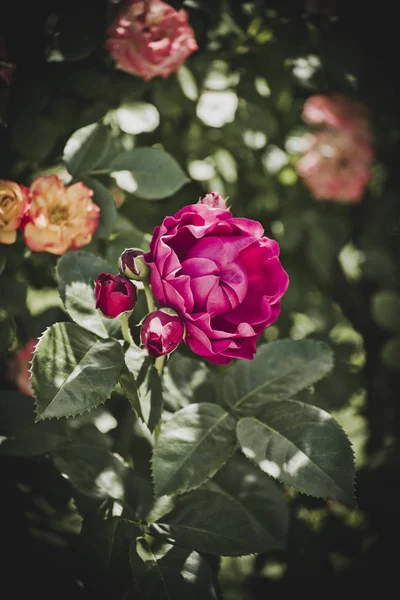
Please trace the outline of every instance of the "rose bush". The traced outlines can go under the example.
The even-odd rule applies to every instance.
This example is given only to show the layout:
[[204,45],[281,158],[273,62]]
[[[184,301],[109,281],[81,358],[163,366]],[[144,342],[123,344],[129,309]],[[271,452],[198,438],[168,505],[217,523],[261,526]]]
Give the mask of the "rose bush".
[[130,280],[121,275],[115,275],[107,273],[100,273],[97,277],[95,286],[96,306],[102,313],[105,317],[114,318],[124,312],[131,311],[135,306],[137,297],[136,288]]
[[185,329],[183,324],[177,313],[173,310],[169,308],[162,308],[151,313],[144,320],[140,333],[141,342],[147,350],[150,356],[154,358],[168,354],[175,350],[183,340]]
[[252,359],[256,351],[256,342],[267,326],[275,321],[280,311],[280,300],[288,287],[288,277],[279,260],[279,247],[276,241],[263,237],[264,231],[260,223],[246,218],[234,218],[226,208],[216,208],[202,202],[182,208],[173,216],[168,216],[154,231],[150,245],[150,251],[144,255],[150,269],[150,282],[154,296],[161,307],[168,306],[176,310],[186,327],[186,341],[193,352],[216,364],[227,364],[234,358]]
[[0,180],[0,243],[7,244],[11,244],[15,242],[17,237],[17,230],[20,225],[21,221],[29,208],[30,200],[30,193],[29,189],[12,181]]
[[63,255],[68,248],[80,248],[90,243],[93,234],[97,228],[99,222],[100,208],[92,201],[93,191],[87,187],[81,182],[65,187],[56,175],[37,177],[30,187],[32,198],[30,209],[21,225],[23,227],[25,242],[31,249],[37,252],[45,251],[57,255]]
[[191,53],[198,49],[193,30],[187,22],[188,17],[185,10],[176,11],[173,7],[159,0],[150,0],[146,3],[142,0],[133,0],[128,7],[124,6],[121,12],[108,30],[108,38],[106,42],[106,47],[111,53],[119,68],[132,74],[137,75],[147,81],[156,76],[167,77],[181,65]]

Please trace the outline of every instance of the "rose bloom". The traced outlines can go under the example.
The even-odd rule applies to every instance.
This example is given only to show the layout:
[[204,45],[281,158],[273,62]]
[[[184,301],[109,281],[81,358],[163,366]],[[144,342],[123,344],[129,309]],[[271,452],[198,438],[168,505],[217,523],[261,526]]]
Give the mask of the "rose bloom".
[[13,381],[18,391],[26,395],[33,396],[33,391],[30,378],[30,364],[32,360],[35,347],[39,339],[33,338],[26,342],[24,347],[17,351],[9,363],[9,377],[11,381]]
[[12,181],[0,180],[0,243],[7,244],[11,244],[15,242],[17,237],[17,230],[30,205],[30,193],[29,189]]
[[318,125],[326,125],[331,127],[345,130],[365,139],[365,141],[371,140],[371,135],[369,121],[369,111],[364,105],[341,95],[326,96],[322,95],[313,95],[307,99],[303,107],[303,119],[308,123]]
[[193,30],[189,25],[186,11],[182,9],[178,11],[160,0],[132,0],[122,11],[107,31],[108,37],[106,47],[111,53],[119,68],[132,74],[137,75],[147,81],[156,76],[166,77],[175,72],[191,53],[198,49]]
[[171,307],[176,311],[186,327],[185,341],[195,353],[216,364],[227,364],[234,358],[252,359],[256,351],[256,342],[267,326],[276,320],[280,312],[280,300],[288,286],[288,277],[279,260],[279,246],[276,242],[263,236],[264,231],[260,223],[246,218],[234,218],[226,208],[215,207],[216,199],[212,196],[210,204],[200,203],[184,207],[173,216],[168,216],[154,231],[150,245],[150,251],[144,255],[150,267],[150,282],[154,296],[161,307]]
[[309,150],[299,161],[296,167],[299,174],[315,198],[319,200],[331,200],[355,203],[360,201],[365,188],[371,177],[371,164],[373,156],[372,148],[369,144],[358,139],[346,131],[331,129],[327,128],[310,136],[311,144]]
[[185,328],[181,320],[175,311],[169,308],[162,308],[151,313],[145,318],[140,333],[141,342],[145,347],[151,357],[155,358],[169,354],[176,349],[183,339]]
[[32,200],[29,211],[22,224],[26,244],[31,249],[37,252],[45,251],[57,255],[63,255],[68,248],[80,248],[90,243],[93,234],[97,228],[100,212],[100,208],[92,201],[93,191],[87,187],[81,182],[65,187],[56,175],[40,176],[35,179],[30,188],[32,196]]
[[102,313],[105,317],[114,318],[125,312],[133,310],[137,299],[136,286],[128,279],[122,275],[115,275],[107,273],[100,273],[96,279],[95,288],[96,306]]

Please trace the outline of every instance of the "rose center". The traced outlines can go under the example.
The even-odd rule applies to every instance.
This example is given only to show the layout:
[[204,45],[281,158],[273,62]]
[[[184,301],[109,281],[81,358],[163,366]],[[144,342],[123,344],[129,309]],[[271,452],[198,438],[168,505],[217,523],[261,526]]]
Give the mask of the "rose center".
[[67,220],[69,215],[68,207],[64,206],[66,207],[57,207],[49,211],[49,219],[51,223],[57,225]]

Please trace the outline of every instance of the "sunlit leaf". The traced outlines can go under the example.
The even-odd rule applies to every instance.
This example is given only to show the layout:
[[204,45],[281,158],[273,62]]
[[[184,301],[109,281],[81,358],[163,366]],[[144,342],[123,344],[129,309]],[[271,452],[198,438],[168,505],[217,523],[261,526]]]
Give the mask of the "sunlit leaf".
[[77,178],[88,173],[92,169],[96,166],[107,149],[107,145],[109,142],[109,129],[101,123],[93,123],[74,132],[67,142],[63,152],[63,159],[66,164],[68,171],[72,176]]

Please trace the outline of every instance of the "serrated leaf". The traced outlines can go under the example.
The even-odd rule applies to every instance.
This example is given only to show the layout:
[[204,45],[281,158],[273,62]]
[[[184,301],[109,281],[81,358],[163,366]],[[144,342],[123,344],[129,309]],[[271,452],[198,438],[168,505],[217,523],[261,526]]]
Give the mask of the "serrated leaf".
[[217,600],[218,596],[213,585],[213,572],[209,565],[199,553],[188,549],[154,540],[151,547],[145,538],[139,538],[131,545],[130,556],[130,561],[133,578],[140,600],[170,600],[188,598],[195,600]]
[[161,378],[153,364],[148,371],[147,380],[147,386],[148,394],[150,397],[150,410],[146,422],[150,432],[153,432],[160,420],[162,412],[163,400]]
[[316,382],[330,372],[333,366],[333,356],[331,350],[322,342],[311,340],[291,340],[287,339],[269,343],[262,346],[252,361],[242,361],[236,364],[224,379],[222,389],[222,397],[226,404],[232,406],[237,414],[252,414],[267,402],[291,397],[301,390]]
[[283,549],[287,547],[287,542],[289,522],[289,509],[288,504],[281,490],[272,478],[264,473],[255,465],[243,456],[240,452],[236,452],[217,473],[214,478],[205,484],[208,489],[225,494],[242,505],[254,522],[259,532],[264,538],[266,547],[269,543],[270,549]]
[[67,476],[73,486],[82,493],[92,498],[99,499],[112,498],[129,507],[134,511],[135,515],[139,518],[147,511],[152,499],[152,492],[150,484],[144,479],[135,474],[129,465],[118,455],[112,453],[103,447],[79,443],[74,443],[61,449],[54,453],[54,461],[57,468]]
[[116,269],[100,257],[83,251],[68,252],[58,261],[56,273],[60,295],[65,307],[72,319],[82,327],[106,339],[111,335],[117,335],[120,329],[120,322],[116,319],[108,319],[102,316],[100,312],[95,306],[94,281],[101,272],[115,273]]
[[164,424],[153,452],[152,467],[156,496],[186,492],[199,486],[215,474],[233,452],[236,444],[235,428],[236,424],[235,418],[220,407],[211,403],[190,404],[176,413]]
[[256,417],[244,417],[238,422],[237,431],[238,440],[242,450],[247,457],[255,462],[263,471],[305,494],[325,498],[329,497],[353,505],[355,504],[353,485],[354,481],[354,461],[350,442],[341,428],[328,413],[314,406],[291,400],[284,400],[277,402],[268,402]]
[[164,399],[175,412],[191,403],[205,401],[211,402],[215,396],[215,389],[212,382],[210,370],[204,362],[194,358],[184,356],[178,352],[174,352],[169,359],[163,373],[163,393]]
[[101,211],[100,213],[99,224],[94,235],[103,239],[108,239],[108,238],[113,230],[117,216],[117,209],[114,198],[105,186],[96,179],[89,177],[81,178],[87,187],[93,190],[94,194],[92,198],[95,204],[99,206]]
[[[168,153],[162,150],[155,148],[136,148],[130,151],[124,152],[112,160],[108,167],[113,174],[115,173],[119,187],[128,191],[144,199],[151,200],[156,200],[169,197],[181,188],[184,184],[190,181],[176,160]],[[122,172],[127,173],[126,182],[124,185],[124,178],[119,175]]]
[[52,451],[68,443],[70,439],[69,433],[61,421],[50,421],[35,423],[34,400],[23,394],[8,390],[0,391],[1,400],[0,423],[0,454],[12,456],[32,456]]
[[121,346],[116,339],[100,340],[74,323],[57,323],[46,330],[36,347],[32,363],[31,379],[36,399],[37,420],[74,416],[101,404],[108,399],[119,378],[123,365],[123,354]]
[[103,154],[106,152],[109,141],[109,129],[101,123],[93,123],[85,127],[78,129],[68,140],[64,148],[63,155],[63,159],[69,172],[74,178],[78,178],[93,169],[100,160]]
[[159,530],[182,546],[212,555],[237,556],[248,554],[259,553],[269,550],[271,541],[270,536],[266,538],[263,531],[259,529],[259,524],[242,504],[225,494],[208,490],[196,490],[178,498],[174,509],[162,522],[157,524]]

